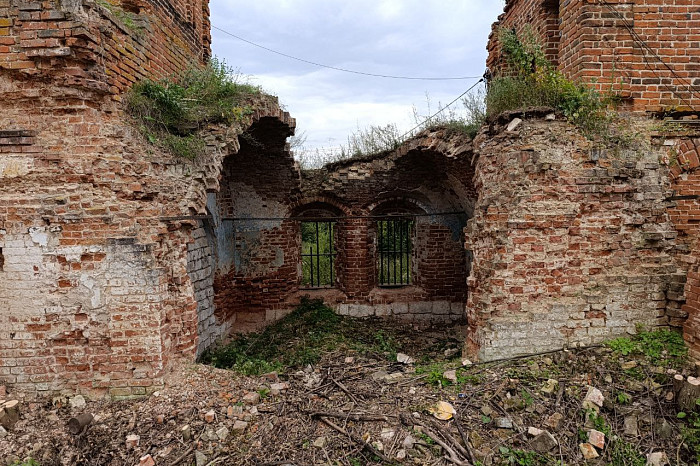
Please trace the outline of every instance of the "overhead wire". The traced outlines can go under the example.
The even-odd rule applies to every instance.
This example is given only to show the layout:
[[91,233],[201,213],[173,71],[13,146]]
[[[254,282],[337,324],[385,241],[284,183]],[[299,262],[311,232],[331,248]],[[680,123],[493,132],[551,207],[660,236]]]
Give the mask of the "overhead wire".
[[[655,58],[677,79],[682,83],[687,82],[686,88],[691,97],[694,95],[700,98],[700,94],[696,94],[692,87],[692,82],[679,76],[675,70],[669,65],[648,45],[634,29],[627,20],[616,8],[602,0],[601,3],[620,19],[623,25],[628,31],[632,37],[633,41],[637,43],[641,47],[643,58],[648,69],[653,72],[661,82],[662,79],[648,61],[645,50]],[[678,93],[678,90],[668,85],[663,84],[668,90],[679,97],[688,107],[692,108],[691,103]]]
[[284,57],[293,60],[319,67],[330,69],[337,71],[365,76],[382,78],[412,80],[437,81],[464,80],[480,78],[478,76],[439,77],[424,77],[412,76],[392,75],[367,72],[349,69],[320,63],[291,55],[259,44],[232,33],[216,26],[212,25],[212,28],[243,42],[256,47]]

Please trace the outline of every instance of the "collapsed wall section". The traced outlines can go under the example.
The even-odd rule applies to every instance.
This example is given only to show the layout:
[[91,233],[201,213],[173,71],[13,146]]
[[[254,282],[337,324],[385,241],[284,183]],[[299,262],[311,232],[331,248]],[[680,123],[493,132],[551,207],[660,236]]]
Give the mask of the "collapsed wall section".
[[682,292],[685,275],[676,265],[674,258],[677,234],[668,214],[670,187],[667,168],[659,162],[659,152],[643,145],[629,149],[599,147],[582,137],[577,129],[550,114],[547,119],[533,118],[505,127],[514,115],[482,132],[476,139],[477,155],[475,184],[480,194],[475,213],[466,230],[467,247],[475,257],[469,279],[468,332],[467,351],[486,360],[597,342],[635,330],[635,326],[682,326],[683,316],[677,313],[676,299]]

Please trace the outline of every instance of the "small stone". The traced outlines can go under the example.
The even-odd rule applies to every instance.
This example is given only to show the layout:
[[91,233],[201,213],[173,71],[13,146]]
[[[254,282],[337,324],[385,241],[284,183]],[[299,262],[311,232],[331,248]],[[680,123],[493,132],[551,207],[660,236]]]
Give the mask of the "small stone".
[[536,437],[542,433],[544,432],[544,431],[533,426],[529,426],[531,427],[528,427],[528,435],[530,435],[532,437]]
[[232,429],[234,433],[241,433],[245,431],[248,425],[248,422],[238,420],[236,421],[235,421],[233,426]]
[[556,120],[556,116],[555,113],[550,113],[546,115],[545,118],[546,121],[552,121]]
[[555,413],[550,416],[547,419],[544,424],[547,427],[555,431],[559,429],[564,418],[564,416],[560,413]]
[[671,438],[673,434],[673,428],[671,424],[667,421],[664,419],[661,425],[659,426],[657,431],[660,438],[665,439]]
[[457,348],[449,348],[444,351],[444,354],[445,358],[451,358],[456,355],[459,351]]
[[452,383],[457,383],[457,379],[456,370],[448,370],[443,373],[443,377],[447,380]]
[[403,442],[402,441],[402,445],[404,448],[409,450],[413,448],[417,440],[410,435],[407,435]]
[[81,395],[77,395],[69,399],[69,404],[71,408],[77,409],[81,409],[85,407],[86,406],[86,402],[85,398]]
[[206,455],[202,452],[200,451],[195,451],[195,462],[196,466],[204,466],[208,463],[208,459]]
[[383,439],[388,441],[393,439],[396,433],[395,429],[387,427],[384,428],[383,427],[380,436]]
[[276,372],[268,372],[270,373],[263,374],[262,377],[265,380],[273,383],[278,382],[279,378],[278,373]]
[[327,438],[322,436],[323,437],[319,437],[313,442],[313,446],[316,448],[321,448],[319,449],[325,448],[325,447],[327,444]]
[[611,384],[613,383],[613,379],[611,375],[607,374],[604,378],[604,379],[607,384]]
[[591,429],[588,433],[588,443],[591,444],[599,449],[603,449],[605,445],[605,434],[595,429]]
[[135,434],[131,434],[126,436],[126,448],[129,449],[134,449],[139,446],[140,440],[140,436]]
[[151,455],[149,454],[148,454],[140,458],[139,462],[139,466],[155,466],[155,462]]
[[495,423],[496,427],[503,429],[513,429],[513,423],[511,419],[506,417],[500,417],[495,419]]
[[404,364],[412,364],[415,362],[413,358],[403,353],[398,353],[396,357],[398,362]]
[[494,413],[491,407],[487,405],[483,405],[480,409],[481,413],[485,416],[489,416]]
[[211,410],[206,413],[205,412],[204,418],[207,423],[211,423],[214,422],[215,418],[215,411],[213,410]]
[[403,373],[399,372],[395,372],[393,373],[388,375],[383,378],[382,380],[387,383],[396,383],[402,380],[404,377]]
[[0,439],[6,437],[8,434],[7,430],[4,427],[0,426]]
[[631,415],[624,418],[624,435],[633,436],[637,436],[639,432],[638,431],[638,419],[636,415]]
[[181,429],[180,431],[184,441],[188,441],[192,439],[191,427],[188,425],[184,425]]
[[383,370],[379,370],[371,374],[371,376],[372,380],[377,381],[383,380],[389,374],[385,371]]
[[396,457],[399,460],[403,460],[405,459],[407,454],[406,451],[407,450],[401,449],[397,452]]
[[637,361],[629,361],[621,364],[621,369],[626,370],[632,369],[636,367],[637,367],[638,364]]
[[245,395],[241,399],[243,403],[251,405],[252,404],[256,404],[260,402],[260,394],[256,392],[250,392]]
[[473,362],[471,360],[467,359],[463,359],[462,362],[462,366],[469,366],[473,365]]
[[216,435],[220,441],[225,441],[229,434],[229,431],[227,427],[224,426],[216,430]]
[[157,424],[163,424],[164,422],[164,416],[162,415],[157,415],[155,419]]
[[665,466],[670,464],[667,456],[665,452],[654,452],[647,455],[647,459],[646,466]]
[[506,131],[513,131],[522,123],[522,119],[518,118],[514,118],[508,125],[506,129]]
[[599,408],[603,406],[605,399],[601,391],[596,388],[591,386],[588,391],[584,399],[583,404],[583,409],[593,409],[597,412]]
[[584,457],[584,459],[593,459],[599,457],[599,455],[594,446],[588,443],[583,443],[579,445],[579,447]]
[[285,382],[281,382],[283,383],[274,383],[270,385],[270,390],[273,391],[277,391],[279,392],[287,390],[289,388],[289,384]]
[[534,450],[539,453],[546,453],[548,452],[558,445],[557,440],[553,437],[554,436],[545,430],[538,435],[531,441],[531,445]]
[[347,364],[353,364],[355,360],[355,358],[350,356],[344,359],[344,363]]
[[555,392],[558,388],[559,384],[558,380],[550,379],[548,379],[543,385],[541,389],[540,390],[544,393],[551,394]]

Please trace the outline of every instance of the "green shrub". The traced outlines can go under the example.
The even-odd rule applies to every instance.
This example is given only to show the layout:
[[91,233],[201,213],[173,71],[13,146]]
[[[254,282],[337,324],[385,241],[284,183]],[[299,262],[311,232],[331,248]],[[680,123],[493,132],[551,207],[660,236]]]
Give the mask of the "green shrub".
[[528,107],[545,106],[561,111],[571,122],[579,126],[589,136],[604,134],[611,121],[607,108],[612,101],[612,97],[604,97],[588,85],[570,80],[561,73],[549,62],[531,29],[526,29],[520,38],[513,30],[503,29],[499,33],[499,39],[506,64],[489,82],[486,99],[488,116],[494,116],[508,110],[524,109]]
[[252,112],[251,106],[245,104],[252,96],[261,94],[260,88],[239,81],[239,76],[222,62],[212,59],[205,67],[191,67],[175,77],[158,81],[145,80],[135,84],[127,97],[127,110],[140,122],[140,127],[150,142],[167,149],[175,155],[188,158],[194,158],[205,151],[205,143],[197,133],[208,123],[233,124]]

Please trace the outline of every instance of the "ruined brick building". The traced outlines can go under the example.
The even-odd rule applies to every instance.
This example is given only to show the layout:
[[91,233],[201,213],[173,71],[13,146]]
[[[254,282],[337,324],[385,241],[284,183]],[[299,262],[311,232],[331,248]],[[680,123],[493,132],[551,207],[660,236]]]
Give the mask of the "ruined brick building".
[[[700,217],[696,120],[682,120],[683,134],[652,133],[650,143],[619,150],[594,145],[561,117],[548,110],[503,115],[482,129],[475,140],[442,128],[423,132],[394,151],[332,164],[318,170],[300,171],[285,143],[296,125],[272,97],[260,99],[252,116],[232,127],[212,126],[205,130],[207,153],[193,161],[179,159],[149,144],[124,114],[123,96],[140,79],[164,77],[210,57],[208,8],[206,0],[50,1],[0,0],[0,327],[0,381],[36,394],[65,390],[120,396],[142,395],[156,389],[175,359],[193,360],[221,336],[260,327],[288,313],[304,295],[320,297],[342,314],[389,316],[427,324],[467,323],[466,352],[487,359],[597,342],[633,329],[636,323],[683,327],[693,348],[700,351],[700,312],[697,227]],[[629,22],[646,41],[667,39],[650,24],[666,28],[692,30],[700,12],[697,0],[664,9],[652,2],[608,2],[624,19],[597,2],[508,1],[500,25],[518,28],[529,22],[547,41],[549,54],[569,76],[585,78],[598,69],[602,86],[613,68],[627,108],[641,113],[675,110],[674,117],[689,117],[699,101],[687,85],[700,39],[687,32],[687,44],[665,61],[680,77],[658,68],[659,78],[647,76],[646,52],[630,42]],[[499,61],[493,36],[489,67]],[[649,43],[659,53],[667,47]]]

